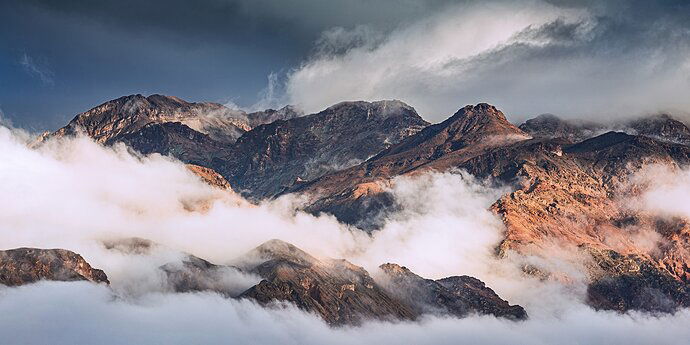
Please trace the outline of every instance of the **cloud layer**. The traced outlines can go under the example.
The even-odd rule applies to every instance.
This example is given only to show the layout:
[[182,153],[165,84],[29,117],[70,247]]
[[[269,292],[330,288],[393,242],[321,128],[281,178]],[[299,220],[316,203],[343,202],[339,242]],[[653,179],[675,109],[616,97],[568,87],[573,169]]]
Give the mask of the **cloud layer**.
[[416,107],[422,116],[431,121],[442,121],[463,105],[485,101],[498,105],[515,121],[546,112],[580,118],[623,117],[663,111],[687,112],[690,102],[686,94],[690,86],[690,25],[682,12],[687,6],[669,2],[651,4],[630,1],[584,6],[580,3],[531,1],[519,2],[489,2],[466,2],[449,7],[444,11],[411,21],[391,32],[385,33],[357,28],[353,30],[335,29],[326,32],[320,42],[322,48],[287,77],[286,88],[289,101],[301,105],[308,111],[316,111],[338,101],[357,99],[401,99]]
[[[519,269],[520,260],[497,260],[492,253],[503,232],[502,223],[486,209],[505,189],[491,187],[461,172],[440,173],[395,180],[391,191],[404,210],[388,219],[382,230],[371,236],[351,229],[328,216],[317,217],[295,211],[300,199],[285,198],[255,206],[235,196],[206,186],[178,162],[156,154],[142,157],[128,152],[124,146],[105,148],[85,138],[55,140],[34,150],[26,145],[30,138],[23,133],[0,126],[0,179],[5,182],[0,189],[0,249],[23,246],[68,248],[81,254],[94,266],[105,270],[112,283],[111,288],[84,283],[45,282],[16,288],[0,288],[0,332],[9,343],[42,344],[49,338],[51,343],[256,343],[318,344],[327,343],[457,343],[458,339],[468,342],[534,344],[545,343],[670,343],[690,336],[687,326],[690,316],[686,310],[663,318],[634,313],[624,315],[594,311],[582,303],[584,286],[576,281],[568,285],[557,282],[544,282],[524,276]],[[477,276],[509,301],[525,306],[531,319],[517,323],[492,317],[475,316],[463,319],[428,317],[417,323],[392,323],[368,322],[360,327],[331,329],[318,318],[286,305],[265,309],[251,302],[226,299],[211,293],[171,294],[157,268],[164,263],[180,261],[184,251],[221,264],[228,263],[260,243],[274,237],[288,241],[316,255],[346,258],[376,274],[376,266],[384,262],[397,262],[430,279],[462,274]],[[147,254],[133,254],[105,249],[101,241],[135,236],[150,239],[163,245]],[[224,279],[239,290],[255,283],[259,278],[229,273]]]

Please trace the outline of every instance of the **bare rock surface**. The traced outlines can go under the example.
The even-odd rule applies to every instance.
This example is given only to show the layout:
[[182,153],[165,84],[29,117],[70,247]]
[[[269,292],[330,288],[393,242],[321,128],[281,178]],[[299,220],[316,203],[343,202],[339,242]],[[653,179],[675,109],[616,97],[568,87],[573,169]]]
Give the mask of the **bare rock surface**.
[[61,249],[18,248],[0,251],[0,284],[11,286],[17,286],[34,283],[42,280],[63,281],[90,281],[96,283],[103,283],[110,284],[106,275],[102,270],[93,268],[78,254],[67,250]]

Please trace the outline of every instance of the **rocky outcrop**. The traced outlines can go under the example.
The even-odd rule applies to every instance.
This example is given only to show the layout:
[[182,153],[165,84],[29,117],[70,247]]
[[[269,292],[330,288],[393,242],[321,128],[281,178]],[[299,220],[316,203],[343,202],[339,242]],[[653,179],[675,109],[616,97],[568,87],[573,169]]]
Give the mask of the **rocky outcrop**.
[[690,287],[687,282],[677,278],[648,259],[638,254],[622,255],[612,250],[591,250],[595,264],[592,282],[588,287],[587,294],[589,304],[597,309],[612,310],[623,312],[630,310],[640,310],[656,312],[674,312],[681,308],[690,307]]
[[190,164],[185,164],[186,168],[199,177],[203,181],[207,184],[214,187],[224,190],[231,190],[231,187],[228,181],[221,175],[216,172],[212,169],[201,166]]
[[418,316],[407,305],[393,298],[371,278],[365,270],[344,260],[319,260],[304,252],[290,244],[274,239],[261,245],[247,255],[247,261],[256,263],[247,267],[249,271],[263,277],[261,282],[243,293],[242,297],[251,298],[263,304],[275,301],[283,301],[293,303],[299,308],[319,315],[327,322],[334,325],[357,324],[366,319],[401,320],[410,320]]
[[277,110],[273,109],[269,109],[261,111],[253,112],[246,115],[249,126],[253,128],[263,124],[268,124],[280,120],[286,121],[295,118],[305,115],[302,111],[298,109],[293,106],[288,105]]
[[175,292],[187,292],[212,291],[220,294],[226,297],[236,297],[243,291],[238,291],[237,284],[229,280],[237,277],[240,273],[238,268],[230,266],[218,265],[192,255],[187,255],[181,262],[169,263],[159,267],[165,273],[167,285]]
[[93,268],[78,254],[67,250],[61,249],[18,248],[9,250],[0,251],[0,284],[11,286],[18,286],[33,283],[42,280],[65,281],[87,281],[110,284],[106,275],[102,270]]
[[513,305],[502,299],[491,289],[478,279],[467,276],[457,276],[449,277],[438,280],[425,279],[415,274],[405,267],[394,264],[389,263],[379,266],[385,274],[387,279],[387,289],[398,298],[408,302],[416,313],[450,314],[455,316],[462,317],[472,314],[486,314],[518,320],[527,319],[527,313],[521,306]]
[[437,281],[424,279],[395,264],[387,264],[380,266],[387,276],[382,285],[372,279],[367,271],[344,260],[319,260],[290,244],[277,240],[272,240],[256,248],[245,257],[249,270],[263,278],[261,282],[243,293],[242,297],[252,298],[264,304],[273,301],[285,301],[293,303],[302,309],[318,314],[329,323],[334,325],[357,324],[366,319],[393,320],[412,320],[423,314],[430,313],[463,317],[472,314],[487,314],[514,319],[525,319],[525,310],[518,306],[511,306],[478,280],[470,277],[451,277]]

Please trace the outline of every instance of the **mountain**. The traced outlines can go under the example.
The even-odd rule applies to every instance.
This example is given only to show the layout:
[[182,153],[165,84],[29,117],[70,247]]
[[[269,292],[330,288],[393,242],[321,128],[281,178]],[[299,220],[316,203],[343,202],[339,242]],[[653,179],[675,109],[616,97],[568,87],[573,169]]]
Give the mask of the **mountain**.
[[177,122],[197,132],[205,134],[210,138],[221,143],[232,143],[243,133],[250,129],[244,113],[232,110],[222,105],[215,103],[190,103],[176,97],[155,94],[147,97],[138,94],[123,97],[107,102],[78,115],[66,126],[58,130],[55,135],[61,136],[74,134],[81,131],[101,143],[111,144],[117,141],[122,135],[134,135],[144,127]]
[[428,126],[418,133],[383,151],[362,164],[324,176],[312,182],[299,185],[289,191],[323,196],[311,204],[307,209],[312,212],[325,212],[333,214],[340,220],[368,230],[375,228],[382,210],[392,205],[392,200],[382,192],[387,180],[395,176],[430,170],[444,171],[454,167],[457,162],[467,160],[475,156],[512,143],[526,140],[531,137],[509,122],[502,113],[493,106],[483,103],[473,106],[463,107],[448,119],[438,124]]
[[65,281],[87,281],[110,284],[106,275],[102,270],[92,268],[81,256],[68,250],[58,249],[16,248],[18,249],[4,250],[0,251],[0,284],[11,286],[16,286],[33,283],[42,280]]
[[684,123],[673,118],[667,114],[654,115],[635,119],[615,122],[601,123],[579,120],[566,120],[552,114],[544,114],[526,121],[518,127],[535,138],[562,138],[571,143],[576,143],[610,131],[615,131],[635,135],[640,135],[687,145],[690,144],[690,131]]
[[[395,145],[360,165],[324,176],[312,182],[303,184],[292,190],[314,196],[307,210],[315,213],[324,212],[333,214],[339,219],[369,231],[375,230],[390,211],[394,212],[399,208],[387,190],[394,177],[432,171],[464,170],[481,179],[487,178],[513,186],[513,191],[501,197],[491,208],[503,221],[506,227],[505,238],[497,249],[499,256],[505,257],[510,252],[547,258],[553,242],[579,251],[597,263],[590,267],[590,301],[601,308],[656,310],[670,311],[688,305],[687,290],[690,274],[690,228],[685,220],[669,224],[665,219],[639,212],[632,214],[624,200],[640,192],[630,185],[630,177],[651,165],[662,165],[674,168],[688,166],[690,162],[690,147],[670,138],[681,138],[688,128],[664,117],[648,120],[661,125],[647,128],[668,128],[657,135],[609,132],[575,143],[572,138],[530,137],[523,131],[507,123],[504,116],[488,105],[480,104],[463,108],[446,121],[429,127]],[[616,279],[634,280],[637,285],[635,289],[664,300],[665,307],[654,308],[655,302],[635,300],[630,293],[620,289]],[[651,249],[635,242],[633,237],[646,232],[658,234],[663,245]],[[608,260],[597,260],[601,251],[611,253]],[[605,288],[612,292],[608,294],[597,293]],[[629,267],[629,271],[620,271],[623,267]],[[639,264],[626,264],[631,260]]]
[[553,114],[542,114],[521,124],[519,128],[532,136],[536,138],[563,138],[572,143],[577,142],[596,136],[597,133],[604,131],[605,125],[586,121],[580,121],[564,120]]
[[291,105],[277,110],[267,110],[248,114],[213,103],[190,103],[175,97],[158,95],[145,96],[131,95],[107,102],[75,117],[68,125],[48,137],[72,135],[81,132],[106,145],[122,142],[134,150],[144,154],[157,153],[174,157],[186,163],[207,167],[221,174],[242,195],[254,200],[272,197],[303,181],[314,179],[322,175],[358,164],[428,125],[413,108],[399,101],[361,102],[343,102],[318,113],[305,116]]
[[[394,321],[415,319],[429,313],[462,317],[474,314],[488,314],[515,320],[525,319],[527,315],[523,307],[510,305],[477,279],[465,276],[448,277],[437,281],[425,279],[394,263],[380,266],[385,274],[383,285],[369,275],[367,271],[345,260],[318,259],[291,244],[278,240],[270,240],[260,245],[239,259],[240,267],[219,265],[189,254],[180,253],[182,261],[164,264],[159,268],[170,291],[179,293],[207,291],[218,293],[227,298],[248,298],[264,305],[280,302],[290,303],[301,309],[318,315],[331,325],[356,325],[367,319]],[[105,272],[93,268],[78,254],[62,249],[19,248],[0,252],[0,284],[11,286],[25,285],[42,280],[108,282]],[[159,244],[140,238],[128,238],[103,242],[104,248],[125,254],[146,255]],[[245,290],[237,290],[241,285],[234,281],[239,274],[256,275],[262,279],[259,283]]]
[[238,291],[237,284],[230,279],[235,276],[240,272],[238,268],[230,266],[221,265],[217,265],[198,257],[191,255],[186,255],[181,263],[169,263],[160,267],[160,270],[164,272],[167,283],[173,292],[187,292],[212,291],[220,294],[226,297],[235,297],[243,291]]
[[[586,264],[587,300],[593,307],[620,311],[639,310],[670,312],[690,304],[688,287],[690,283],[690,220],[671,218],[632,209],[628,201],[639,197],[646,187],[635,178],[651,167],[685,168],[690,165],[690,130],[684,123],[666,115],[605,123],[567,121],[552,115],[543,115],[515,127],[498,108],[485,103],[465,106],[441,123],[429,125],[409,106],[397,101],[340,103],[315,114],[296,117],[289,108],[253,116],[272,122],[259,124],[243,133],[234,143],[222,144],[208,133],[199,132],[179,121],[143,124],[133,132],[119,135],[141,121],[115,121],[99,117],[106,126],[89,134],[104,142],[116,137],[143,152],[161,152],[204,167],[226,179],[235,191],[255,201],[291,193],[304,195],[308,201],[304,209],[312,214],[327,213],[366,232],[376,231],[390,215],[401,209],[389,189],[399,176],[412,176],[432,171],[463,171],[511,188],[490,207],[506,228],[495,255],[503,259],[527,256],[550,260],[555,242],[568,265]],[[359,314],[398,318],[414,318],[422,309],[400,302],[400,295],[385,295],[385,288],[361,295],[338,294],[346,279],[330,270],[356,275],[365,288],[369,277],[352,264],[286,256],[290,259],[271,259],[249,269],[266,280],[245,295],[261,301],[297,299],[302,308],[317,312],[332,323],[355,322]],[[471,290],[488,299],[490,294],[468,280],[431,281],[404,273],[403,277],[428,290],[422,299],[450,301],[453,291]],[[525,265],[525,272],[550,280],[569,275],[550,266]],[[323,290],[323,300],[316,300],[306,287],[298,285],[298,277],[308,277]],[[475,302],[465,300],[449,310],[463,310]],[[348,295],[359,307],[345,307],[342,297]],[[507,304],[488,313],[513,310]],[[383,305],[370,305],[370,301],[382,297]],[[652,245],[638,238],[654,238]]]
[[410,303],[414,311],[420,314],[425,313],[450,314],[461,317],[474,313],[485,314],[517,320],[527,319],[527,313],[521,306],[513,305],[502,299],[491,289],[478,279],[467,276],[456,276],[444,278],[436,281],[418,276],[405,267],[394,264],[388,263],[380,266],[387,278],[387,288],[397,297]]
[[[265,304],[275,300],[295,303],[299,308],[318,314],[327,322],[334,325],[357,324],[366,319],[395,320],[411,320],[428,313],[464,317],[470,314],[490,314],[511,319],[524,319],[527,315],[522,307],[510,305],[477,279],[468,277],[450,277],[437,282],[419,277],[405,268],[392,264],[381,265],[386,276],[383,285],[373,279],[367,271],[344,260],[317,259],[289,243],[277,240],[271,240],[259,246],[245,256],[248,271],[257,274],[263,278],[261,282],[243,293],[240,297],[251,298]],[[452,284],[458,279],[470,281],[473,288]],[[403,269],[405,274],[396,274]]]
[[344,260],[319,260],[304,252],[290,244],[276,240],[262,244],[247,255],[250,261],[256,260],[256,264],[247,266],[249,271],[263,277],[262,281],[243,293],[241,297],[250,298],[264,304],[274,301],[282,301],[291,302],[301,309],[315,313],[331,324],[357,324],[366,318],[396,320],[411,320],[417,316],[408,306],[394,299],[370,277],[365,270]]
[[317,113],[284,121],[280,120],[256,127],[239,138],[226,158],[214,162],[212,167],[224,176],[233,184],[233,188],[248,197],[256,199],[271,197],[305,181],[313,180],[327,173],[347,168],[365,161],[388,147],[417,132],[428,124],[416,112],[413,108],[399,101],[370,102],[343,102]]
[[246,115],[249,126],[253,128],[262,124],[268,124],[280,120],[284,121],[303,116],[304,114],[302,111],[290,105],[288,105],[276,110],[274,109],[268,109],[261,111],[253,112]]

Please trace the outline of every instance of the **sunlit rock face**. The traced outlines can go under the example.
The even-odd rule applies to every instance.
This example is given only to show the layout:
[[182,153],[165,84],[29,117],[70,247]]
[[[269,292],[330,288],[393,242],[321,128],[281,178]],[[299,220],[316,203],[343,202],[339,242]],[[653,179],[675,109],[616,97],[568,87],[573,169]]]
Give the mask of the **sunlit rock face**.
[[243,112],[233,110],[217,103],[190,103],[176,97],[159,95],[153,95],[146,97],[138,94],[123,97],[106,102],[92,109],[78,115],[66,126],[55,132],[58,136],[74,134],[80,131],[101,143],[110,144],[117,142],[120,136],[135,133],[147,125],[179,122],[195,131],[208,135],[211,139],[225,143],[234,142],[241,134],[250,129],[246,116]]
[[0,284],[11,286],[18,286],[37,282],[42,280],[63,281],[88,281],[109,284],[106,274],[101,270],[93,268],[78,254],[68,250],[60,249],[19,248],[0,251]]
[[[612,295],[597,293],[603,285],[602,279],[621,275],[607,265],[590,265],[590,283],[599,287],[590,290],[595,296],[589,300],[601,308],[655,310],[671,310],[688,304],[685,289],[688,282],[690,238],[686,219],[672,222],[676,226],[666,226],[669,222],[662,217],[629,208],[625,198],[638,196],[642,189],[633,177],[654,166],[685,167],[690,163],[690,148],[681,141],[688,129],[680,122],[663,116],[627,123],[630,134],[610,131],[589,137],[582,128],[560,126],[554,137],[544,137],[543,132],[535,131],[535,122],[521,128],[532,132],[528,133],[511,125],[490,106],[465,107],[444,123],[431,126],[358,166],[331,174],[294,189],[316,196],[306,210],[332,213],[341,220],[371,230],[381,224],[371,220],[398,208],[386,188],[396,176],[417,174],[427,171],[465,170],[476,176],[511,185],[514,190],[499,199],[491,208],[502,220],[506,227],[505,238],[497,249],[498,256],[507,256],[510,252],[549,257],[549,250],[555,246],[565,247],[591,258],[596,250],[610,250],[620,254],[616,259],[629,255],[648,264],[648,275],[632,274],[626,276],[640,284],[639,291],[647,289],[664,301],[663,307],[655,308],[653,303],[634,301],[632,295],[611,289]],[[651,246],[636,239],[650,235],[659,243]],[[603,302],[601,298],[624,299],[624,302]],[[657,135],[652,135],[654,128],[661,129]]]

